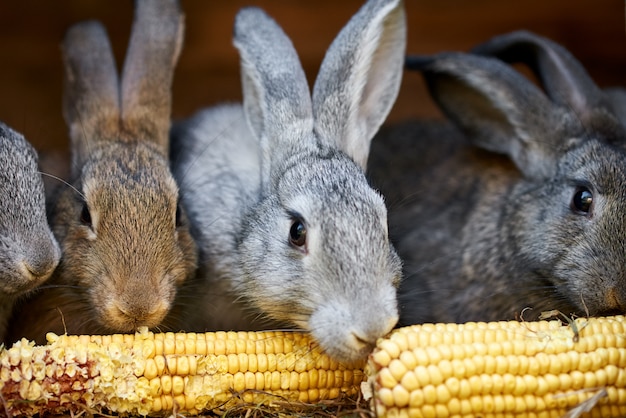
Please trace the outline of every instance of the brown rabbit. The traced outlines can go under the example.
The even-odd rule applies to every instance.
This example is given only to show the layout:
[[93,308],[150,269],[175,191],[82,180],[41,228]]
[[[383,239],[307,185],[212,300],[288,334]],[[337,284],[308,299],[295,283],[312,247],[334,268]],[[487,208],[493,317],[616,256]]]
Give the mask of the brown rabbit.
[[197,259],[196,247],[189,233],[185,217],[178,204],[178,189],[168,166],[171,89],[174,67],[180,51],[184,20],[175,0],[137,0],[135,19],[121,81],[117,77],[114,60],[105,30],[98,22],[83,22],[69,29],[63,43],[65,78],[63,109],[70,132],[72,157],[71,188],[66,188],[59,194],[52,211],[53,230],[62,248],[62,260],[50,284],[22,305],[16,315],[11,334],[13,338],[26,337],[42,341],[47,331],[75,333],[133,332],[138,326],[159,327],[172,308],[178,288],[195,271]]
[[[388,128],[374,141],[370,159],[370,174],[387,196],[390,206],[390,231],[405,265],[405,278],[399,292],[401,324],[429,321],[455,322],[514,319],[528,306],[524,319],[536,318],[542,311],[559,310],[566,315],[597,315],[626,312],[626,135],[619,89],[608,93],[598,88],[578,61],[559,45],[525,31],[498,37],[474,50],[474,54],[444,53],[430,57],[409,58],[407,66],[421,71],[435,100],[453,123],[413,122]],[[511,61],[527,62],[536,73],[545,93],[513,68],[494,56]]]

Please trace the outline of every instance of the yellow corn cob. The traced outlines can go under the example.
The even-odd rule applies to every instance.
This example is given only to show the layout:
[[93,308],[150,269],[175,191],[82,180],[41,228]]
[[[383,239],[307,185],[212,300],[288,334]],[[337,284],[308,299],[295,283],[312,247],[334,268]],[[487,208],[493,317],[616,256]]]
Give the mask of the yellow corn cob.
[[568,324],[559,321],[472,323],[460,324],[426,324],[398,329],[387,339],[381,339],[369,360],[366,372],[373,390],[372,405],[379,416],[410,417],[460,417],[469,416],[492,417],[549,417],[578,416],[586,407],[592,411],[582,416],[599,417],[626,417],[626,318],[621,316],[602,318],[580,318]]
[[171,333],[156,334],[143,330],[133,335],[89,336],[63,336],[49,335],[49,344],[41,346],[22,340],[0,354],[0,387],[1,401],[7,416],[42,414],[103,411],[136,415],[161,415],[173,411],[186,415],[192,415],[217,408],[226,408],[241,402],[270,404],[274,401],[291,401],[312,402],[357,394],[364,377],[363,370],[364,362],[356,364],[340,364],[323,354],[307,335],[301,333],[261,332]]

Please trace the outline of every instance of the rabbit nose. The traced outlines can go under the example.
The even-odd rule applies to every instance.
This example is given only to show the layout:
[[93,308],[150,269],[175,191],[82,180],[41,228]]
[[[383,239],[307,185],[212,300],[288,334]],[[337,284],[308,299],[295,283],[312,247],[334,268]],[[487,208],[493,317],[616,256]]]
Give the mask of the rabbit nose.
[[377,339],[389,333],[397,323],[399,319],[397,315],[392,315],[387,318],[386,322],[373,324],[366,329],[358,330],[353,330],[352,333],[353,338],[360,344],[371,347],[375,345]]
[[45,279],[49,277],[57,266],[60,258],[60,252],[57,245],[52,245],[48,246],[41,246],[33,248],[22,261],[22,266],[28,273],[31,276],[35,279]]
[[[141,326],[152,327],[157,326],[161,322],[168,310],[168,307],[160,303],[133,303],[125,304],[121,303],[116,305],[117,311],[122,322],[126,323],[129,331]],[[138,299],[141,298],[141,295],[137,294],[134,296]]]

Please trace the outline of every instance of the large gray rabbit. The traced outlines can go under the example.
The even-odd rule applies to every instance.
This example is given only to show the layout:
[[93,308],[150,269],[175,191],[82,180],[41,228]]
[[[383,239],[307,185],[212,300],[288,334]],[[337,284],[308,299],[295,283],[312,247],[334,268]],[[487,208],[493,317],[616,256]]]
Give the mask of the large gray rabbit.
[[60,250],[47,221],[43,183],[41,174],[38,169],[38,157],[35,150],[24,137],[4,124],[0,122],[0,341],[3,341],[12,307],[16,299],[25,294],[48,279],[58,264],[60,256]]
[[170,171],[168,158],[172,76],[180,48],[183,26],[182,15],[175,0],[138,0],[136,4],[136,14],[121,80],[117,76],[114,60],[105,30],[98,22],[84,22],[71,27],[63,42],[65,77],[63,111],[70,130],[72,158],[71,187],[64,187],[53,207],[53,229],[63,251],[62,261],[50,284],[24,305],[18,314],[12,334],[14,338],[24,335],[42,342],[47,331],[77,333],[133,332],[139,326],[156,327],[162,323],[172,308],[178,287],[195,271],[197,253],[183,214],[178,206],[178,188]]
[[[408,59],[408,67],[421,71],[435,100],[453,123],[412,121],[383,130],[372,146],[370,172],[389,200],[391,235],[405,264],[405,278],[400,288],[401,324],[435,321],[460,321],[518,319],[525,308],[523,319],[537,318],[542,311],[559,310],[565,315],[596,315],[626,312],[626,134],[619,90],[605,93],[596,86],[579,63],[563,47],[529,32],[516,32],[496,38],[474,49],[475,54],[445,53],[434,56]],[[535,72],[545,92],[500,59],[527,63]]]
[[364,172],[371,139],[385,118],[395,100],[401,79],[405,44],[405,17],[401,0],[375,0],[367,2],[342,30],[326,54],[311,97],[302,67],[289,39],[274,21],[258,8],[244,9],[236,16],[234,42],[240,53],[244,104],[221,106],[203,111],[173,129],[172,159],[184,204],[191,219],[201,251],[201,276],[194,311],[185,316],[184,329],[247,329],[272,326],[266,318],[310,331],[319,344],[338,360],[350,360],[364,357],[378,338],[391,330],[398,320],[396,288],[401,276],[401,262],[388,240],[387,213],[382,197],[368,185]]

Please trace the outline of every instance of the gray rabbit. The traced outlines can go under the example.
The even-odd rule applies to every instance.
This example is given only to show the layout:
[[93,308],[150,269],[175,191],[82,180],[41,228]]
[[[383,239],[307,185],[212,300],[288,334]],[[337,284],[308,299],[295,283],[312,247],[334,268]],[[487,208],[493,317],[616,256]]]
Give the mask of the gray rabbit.
[[121,80],[118,76],[107,35],[102,25],[93,21],[80,23],[70,28],[63,42],[65,77],[63,111],[70,130],[72,158],[71,187],[64,187],[53,204],[52,219],[53,229],[63,251],[62,261],[49,285],[21,307],[12,332],[14,338],[26,336],[43,342],[47,331],[75,333],[133,332],[139,326],[156,327],[162,325],[173,306],[178,288],[196,270],[197,250],[189,232],[185,216],[178,204],[178,188],[170,171],[168,159],[172,77],[181,44],[183,25],[182,14],[175,0],[138,0],[136,4],[135,18]]
[[35,150],[24,137],[4,124],[0,122],[0,197],[0,278],[0,340],[4,339],[8,321],[14,301],[48,279],[58,264],[60,257],[60,250],[47,221],[43,183],[41,174],[38,168],[38,156]]
[[[401,324],[435,321],[456,322],[515,319],[526,309],[523,319],[537,318],[542,311],[559,310],[565,315],[597,315],[626,312],[626,133],[622,90],[599,90],[578,61],[560,45],[532,33],[516,32],[495,38],[476,48],[472,53],[442,53],[433,57],[408,57],[407,67],[421,71],[433,97],[452,123],[413,121],[384,129],[372,145],[369,173],[388,198],[391,237],[406,265],[400,291]],[[535,72],[545,92],[504,62],[524,62]]]
[[180,327],[189,330],[222,329],[247,329],[276,326],[275,321],[310,331],[322,348],[340,361],[365,357],[377,339],[391,330],[398,320],[396,288],[401,276],[401,263],[388,239],[387,212],[382,196],[369,186],[364,173],[370,141],[388,113],[396,97],[402,74],[406,32],[403,6],[400,0],[373,0],[366,3],[345,26],[327,52],[311,96],[302,68],[291,42],[277,24],[260,9],[244,8],[236,17],[233,42],[240,52],[244,105],[226,105],[208,109],[174,127],[171,157],[183,200],[201,250],[201,272],[195,293],[198,300]]

